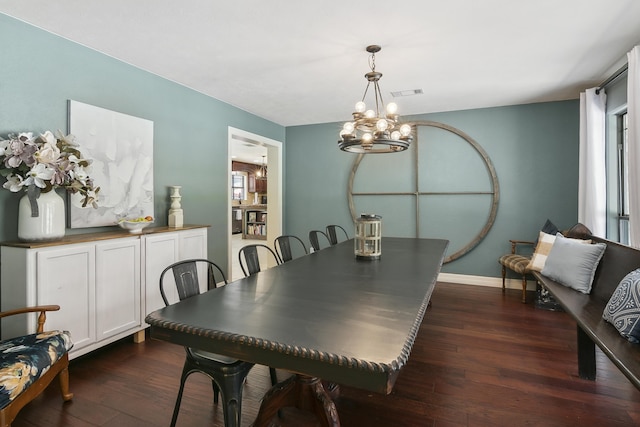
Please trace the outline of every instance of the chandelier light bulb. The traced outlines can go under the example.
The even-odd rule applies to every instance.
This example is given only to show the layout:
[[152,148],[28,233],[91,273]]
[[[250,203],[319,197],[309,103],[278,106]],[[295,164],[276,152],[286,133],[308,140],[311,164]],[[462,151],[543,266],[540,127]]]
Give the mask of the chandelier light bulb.
[[375,116],[375,112],[372,110],[370,109],[365,112],[365,117],[368,118],[374,118]]
[[410,135],[411,131],[411,127],[410,125],[405,123],[400,128],[400,132],[402,136],[406,137]]
[[388,129],[388,124],[387,120],[383,119],[379,119],[376,124],[377,131],[378,130],[382,132]]
[[355,128],[354,129],[354,124],[351,122],[346,122],[343,126],[343,131],[347,134],[352,134]]
[[399,140],[401,136],[401,133],[397,130],[396,130],[391,133],[391,139],[395,140]]
[[373,138],[372,134],[367,132],[363,134],[362,139],[363,142],[371,142]]
[[355,111],[358,113],[362,113],[366,110],[366,106],[364,102],[362,101],[360,101],[355,104]]
[[396,103],[390,102],[392,103],[387,104],[386,108],[386,112],[391,115],[393,115],[397,113],[398,107]]

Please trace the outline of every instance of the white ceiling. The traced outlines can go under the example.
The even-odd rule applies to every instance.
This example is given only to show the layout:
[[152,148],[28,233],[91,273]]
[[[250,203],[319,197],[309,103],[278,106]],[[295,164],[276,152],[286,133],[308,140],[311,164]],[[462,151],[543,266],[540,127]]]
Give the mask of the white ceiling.
[[425,94],[395,99],[402,115],[578,98],[580,90],[597,85],[626,61],[626,53],[640,41],[640,0],[401,0],[393,2],[377,0],[329,0],[310,2],[291,0],[253,0],[231,1],[193,0],[0,0],[0,11],[17,18],[285,126],[344,121],[350,117],[354,103],[362,98],[366,82],[363,74],[369,70],[365,46],[378,43],[383,49],[376,57],[377,70],[385,74],[380,83],[386,103],[392,91],[422,89]]
[[233,140],[230,155],[232,160],[255,164],[259,165],[263,163],[268,164],[267,151],[267,147],[253,141],[238,140]]

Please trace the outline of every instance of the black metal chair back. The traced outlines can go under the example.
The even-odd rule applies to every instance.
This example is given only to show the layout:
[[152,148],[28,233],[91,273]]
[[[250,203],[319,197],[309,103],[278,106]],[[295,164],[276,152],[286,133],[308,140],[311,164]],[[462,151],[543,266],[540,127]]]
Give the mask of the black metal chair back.
[[[305,244],[301,239],[294,235],[283,235],[278,237],[274,241],[274,245],[276,252],[280,259],[280,262],[283,263],[290,261],[294,258],[294,251],[291,243],[297,241],[302,248],[305,254],[309,254]],[[299,254],[299,251],[295,252]]]
[[[207,275],[207,290],[216,288],[218,282],[228,283],[225,274],[219,266],[213,262],[206,259],[190,259],[174,263],[164,269],[160,276],[160,291],[164,302],[167,307],[170,303],[166,295],[164,287],[165,280],[164,279],[165,274],[171,270],[174,280],[180,301],[200,293],[200,280],[198,270],[206,267]],[[217,282],[216,276],[222,278]]]
[[259,257],[259,250],[266,251],[268,257],[269,252],[273,257],[277,265],[280,264],[280,260],[278,256],[269,246],[262,244],[251,244],[241,248],[238,255],[240,266],[246,278],[261,271],[261,267]]
[[331,246],[331,243],[327,234],[322,231],[318,230],[311,230],[309,233],[309,238],[311,247],[314,251],[318,251],[328,246]]
[[347,241],[349,238],[349,236],[347,232],[344,228],[339,225],[328,225],[326,228],[326,233],[328,237],[329,241],[332,246],[338,244],[339,242],[337,230],[341,230]]

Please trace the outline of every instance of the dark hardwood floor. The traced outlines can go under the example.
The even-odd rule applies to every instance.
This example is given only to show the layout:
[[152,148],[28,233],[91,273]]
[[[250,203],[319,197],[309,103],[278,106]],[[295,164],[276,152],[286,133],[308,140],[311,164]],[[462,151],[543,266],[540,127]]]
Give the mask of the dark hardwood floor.
[[[508,290],[504,296],[500,289],[438,283],[407,365],[399,377],[392,394],[385,396],[344,387],[336,403],[343,426],[546,426],[640,426],[640,394],[598,349],[598,381],[581,380],[577,375],[575,324],[566,314],[536,309],[532,303],[521,304],[519,290]],[[73,401],[66,404],[62,402],[56,382],[20,413],[13,426],[110,426],[168,426],[176,395],[184,354],[181,347],[153,340],[137,345],[126,339],[70,363],[71,391],[75,393]],[[211,384],[203,375],[192,375],[187,383],[178,422],[178,426],[223,426],[221,407],[213,406]],[[262,396],[269,386],[268,368],[257,366],[252,370],[244,389],[242,426],[248,426],[253,421]],[[301,425],[295,421],[289,425]]]

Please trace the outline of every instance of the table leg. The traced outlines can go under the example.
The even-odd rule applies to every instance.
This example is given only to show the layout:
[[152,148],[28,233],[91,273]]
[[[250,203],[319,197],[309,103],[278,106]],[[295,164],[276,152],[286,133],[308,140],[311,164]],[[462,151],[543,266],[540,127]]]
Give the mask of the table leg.
[[320,425],[324,427],[339,427],[340,423],[335,405],[323,386],[321,380],[318,378],[297,374],[274,386],[265,394],[253,427],[264,427],[271,426],[273,418],[278,416],[278,410],[287,407],[292,407],[312,413],[320,421]]

